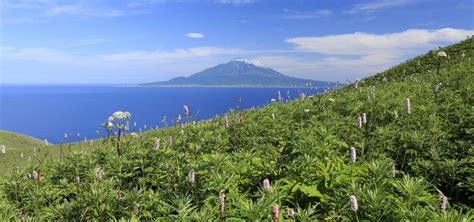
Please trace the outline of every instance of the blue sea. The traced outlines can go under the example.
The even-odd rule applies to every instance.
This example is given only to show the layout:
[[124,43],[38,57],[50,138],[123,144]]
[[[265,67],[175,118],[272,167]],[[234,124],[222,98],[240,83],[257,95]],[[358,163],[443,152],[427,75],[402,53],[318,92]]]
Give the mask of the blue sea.
[[176,115],[183,113],[183,105],[187,105],[193,115],[193,120],[202,120],[211,118],[216,115],[221,115],[232,108],[236,108],[238,98],[242,98],[241,108],[257,107],[269,103],[272,98],[277,98],[280,90],[284,98],[289,90],[291,99],[297,98],[300,91],[304,91],[307,95],[317,93],[318,89],[299,89],[291,88],[287,89],[267,88],[161,88],[97,86],[5,86],[0,86],[0,129],[26,134],[41,139],[46,139],[53,144],[63,142],[65,133],[69,135],[67,141],[69,142],[97,138],[96,130],[105,133],[101,125],[114,111],[127,111],[131,113],[130,130],[144,129],[146,123],[147,129],[164,126],[162,120],[165,116],[170,126]]

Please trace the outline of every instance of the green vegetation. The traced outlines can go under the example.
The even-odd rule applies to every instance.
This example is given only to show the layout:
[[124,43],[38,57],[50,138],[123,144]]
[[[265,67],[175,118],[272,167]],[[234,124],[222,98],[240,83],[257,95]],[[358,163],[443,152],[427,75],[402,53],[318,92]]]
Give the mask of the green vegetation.
[[[384,72],[339,89],[286,103],[275,102],[257,110],[231,110],[224,116],[192,124],[192,117],[185,118],[182,128],[178,126],[142,133],[132,133],[95,142],[92,152],[73,152],[61,159],[38,158],[23,170],[12,173],[2,186],[3,197],[0,206],[1,220],[11,220],[18,217],[51,220],[185,220],[208,221],[221,220],[236,221],[249,220],[312,221],[324,220],[349,221],[474,221],[474,168],[474,94],[474,39],[470,38],[462,42],[407,61]],[[448,56],[437,55],[442,49]],[[366,124],[362,119],[366,112]]]

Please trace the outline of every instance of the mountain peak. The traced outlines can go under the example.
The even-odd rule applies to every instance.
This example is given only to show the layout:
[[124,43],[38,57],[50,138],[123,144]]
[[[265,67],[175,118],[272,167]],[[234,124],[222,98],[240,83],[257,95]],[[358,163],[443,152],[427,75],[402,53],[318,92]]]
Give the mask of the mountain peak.
[[159,82],[144,84],[142,85],[149,86],[216,86],[220,87],[225,86],[270,87],[292,87],[296,86],[301,87],[306,87],[309,82],[314,86],[326,85],[326,82],[302,79],[290,77],[271,69],[258,66],[254,64],[249,60],[241,58],[235,58],[227,63],[217,65],[204,70],[187,77],[178,77],[165,82]]

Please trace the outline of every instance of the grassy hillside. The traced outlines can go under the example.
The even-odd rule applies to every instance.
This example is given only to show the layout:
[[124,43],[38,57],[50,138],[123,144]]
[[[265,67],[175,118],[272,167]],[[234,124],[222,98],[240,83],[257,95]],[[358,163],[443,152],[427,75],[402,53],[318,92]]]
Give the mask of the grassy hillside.
[[[474,178],[473,174],[474,154],[474,41],[470,38],[457,44],[425,54],[370,77],[362,80],[358,84],[288,103],[273,103],[256,110],[231,110],[224,116],[194,124],[186,117],[184,127],[172,127],[144,133],[126,135],[95,143],[91,153],[75,152],[60,160],[38,159],[24,170],[10,175],[1,188],[4,194],[0,211],[4,220],[18,217],[54,220],[72,219],[81,220],[111,220],[118,219],[212,221],[217,220],[240,221],[245,220],[316,221],[320,220],[353,221],[470,221],[474,220]],[[41,177],[33,178],[27,175],[35,170]],[[410,101],[409,113],[405,104],[408,97]],[[447,52],[447,57],[437,55],[440,51]],[[366,113],[366,123],[361,120]],[[358,128],[358,116],[362,122]]]
[[15,166],[20,166],[24,164],[28,157],[32,156],[35,147],[38,148],[44,146],[44,142],[38,139],[18,133],[0,130],[0,146],[4,145],[6,148],[6,153],[4,154],[0,153],[0,176],[6,174],[7,171]]

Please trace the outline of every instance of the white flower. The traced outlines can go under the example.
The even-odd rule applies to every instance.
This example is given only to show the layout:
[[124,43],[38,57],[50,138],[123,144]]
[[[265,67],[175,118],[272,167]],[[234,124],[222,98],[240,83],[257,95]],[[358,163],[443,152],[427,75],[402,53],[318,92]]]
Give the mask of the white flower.
[[362,116],[362,121],[365,125],[367,122],[367,118],[366,113],[363,113]]
[[6,153],[6,146],[5,145],[1,145],[0,147],[1,149],[1,153],[4,154]]
[[[131,116],[132,115],[128,112],[116,111],[118,112],[114,112],[111,117],[114,119],[129,119]],[[110,117],[109,118],[110,120]]]
[[438,57],[447,57],[447,56],[446,52],[442,51],[439,51],[437,54]]
[[406,98],[405,103],[405,110],[407,114],[411,114],[411,106],[410,99],[408,98]]
[[277,101],[273,98],[272,97],[271,102],[275,102]]

